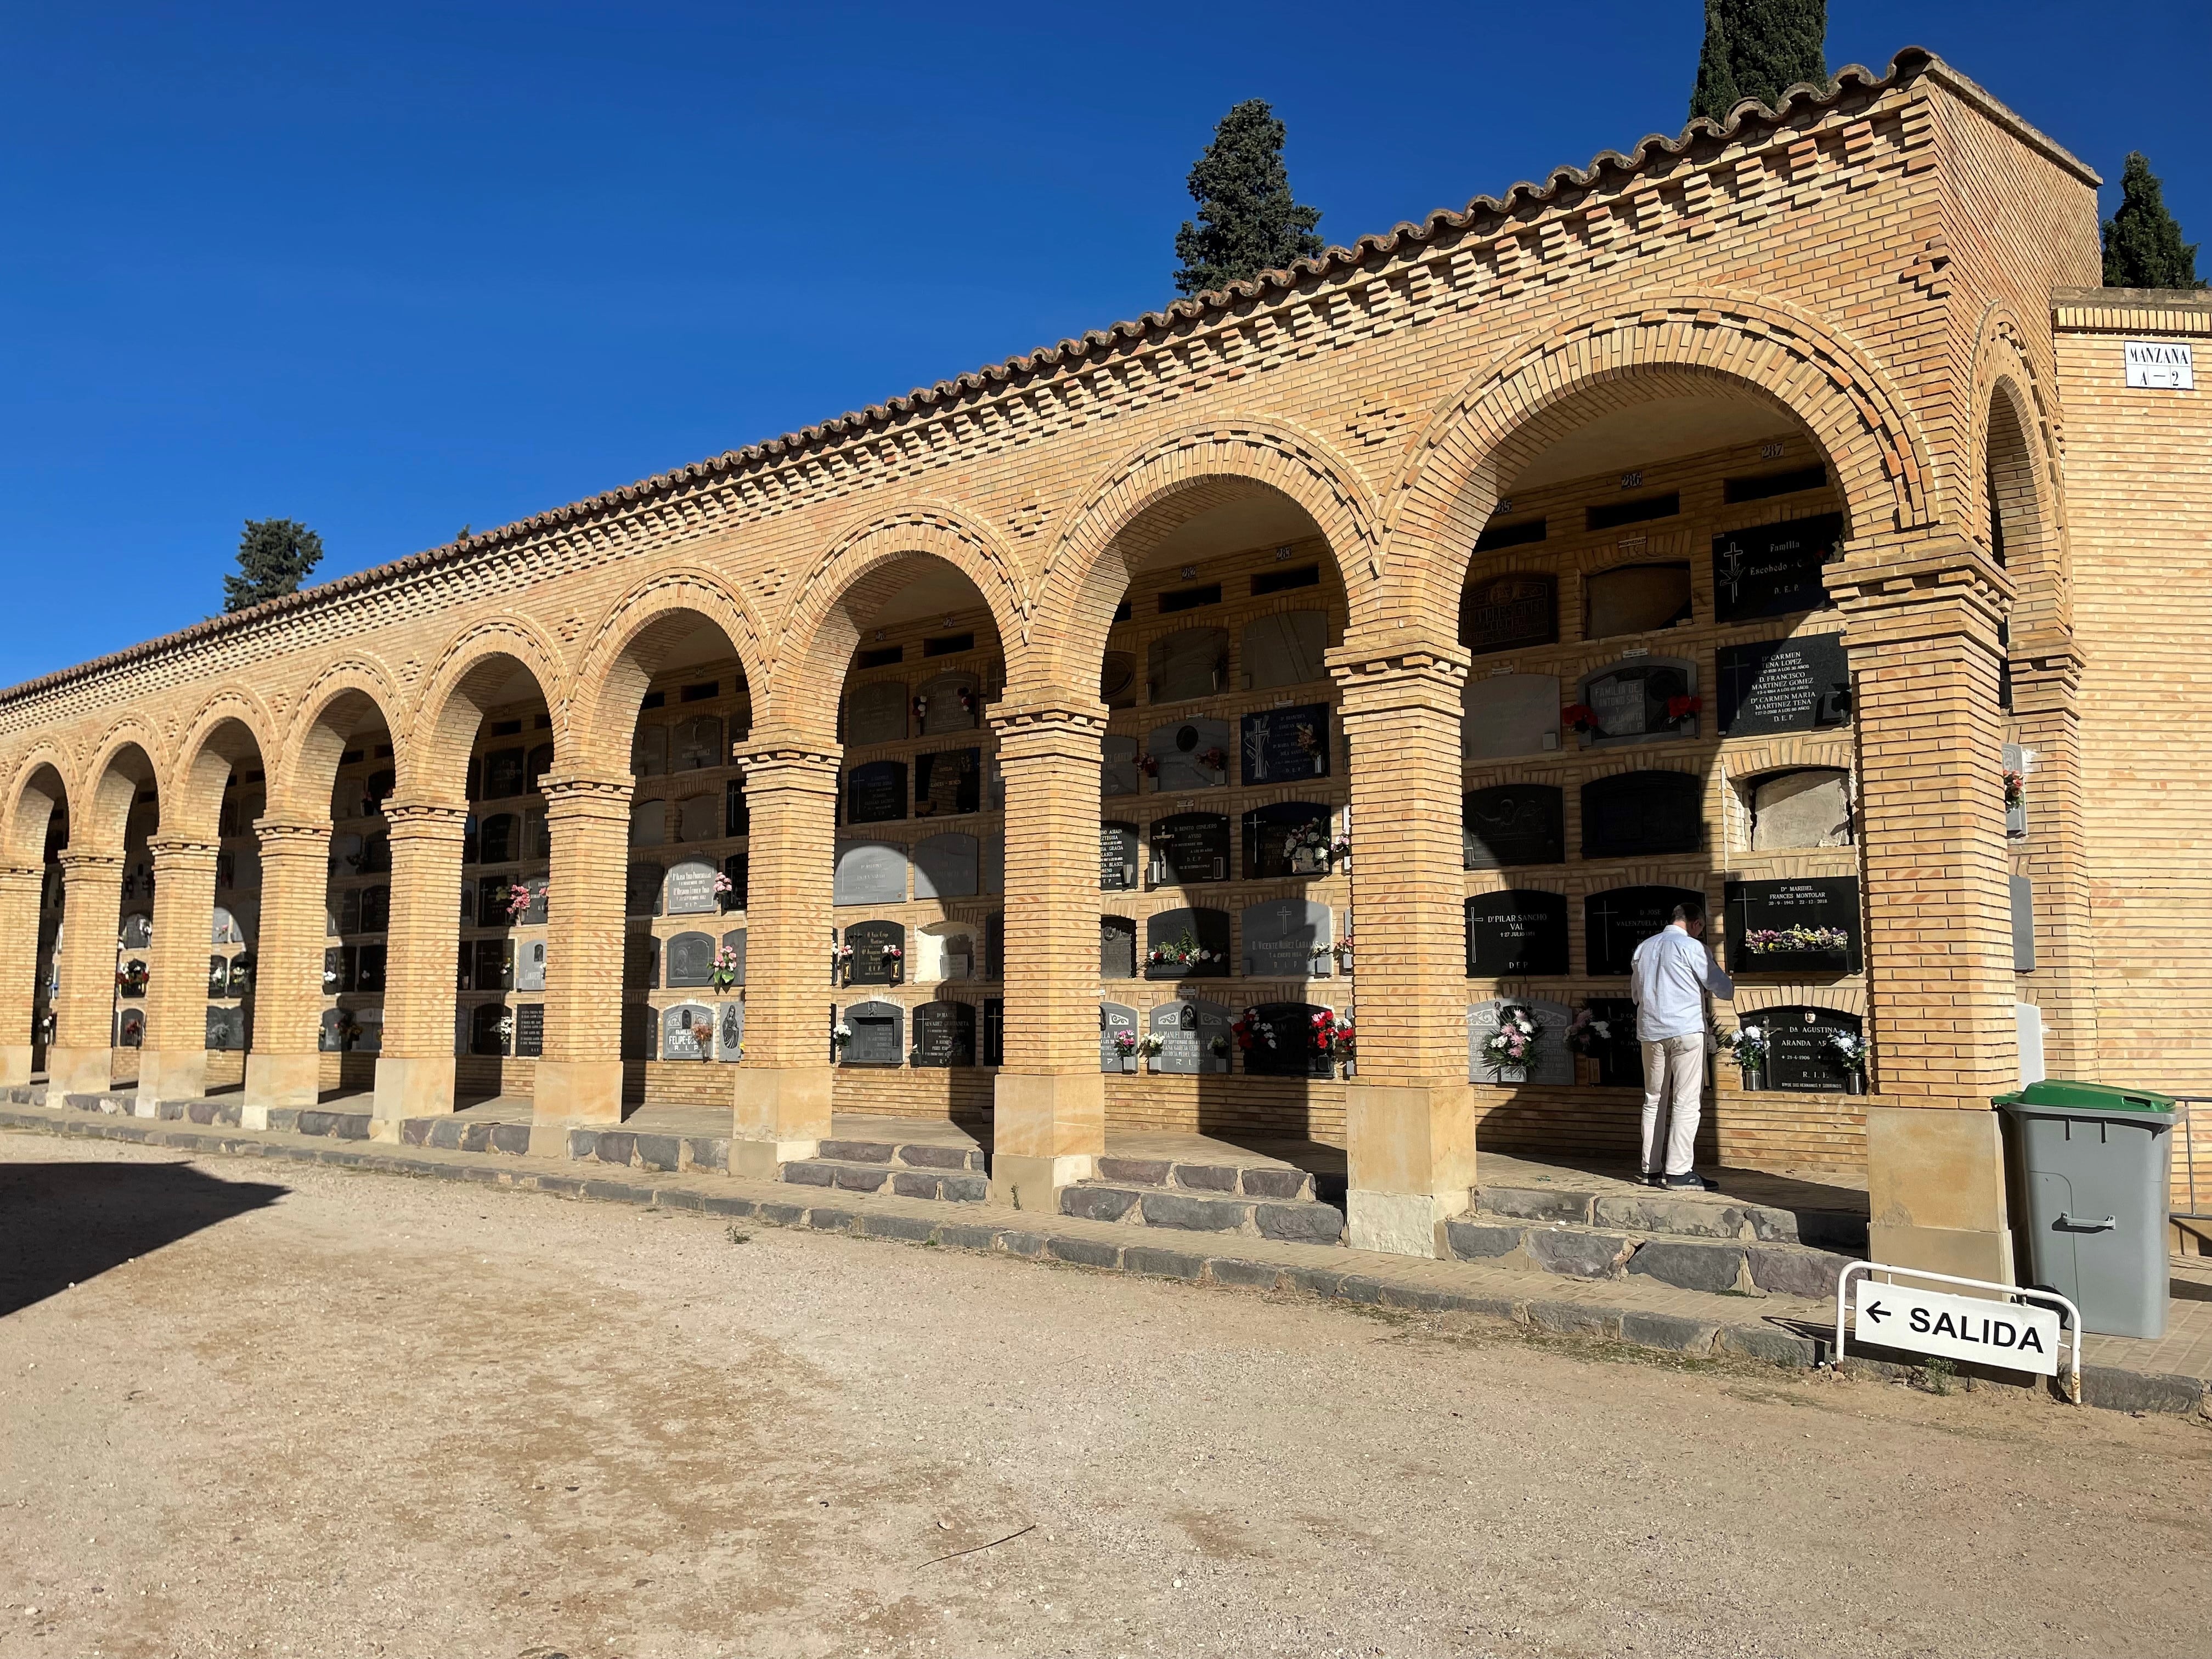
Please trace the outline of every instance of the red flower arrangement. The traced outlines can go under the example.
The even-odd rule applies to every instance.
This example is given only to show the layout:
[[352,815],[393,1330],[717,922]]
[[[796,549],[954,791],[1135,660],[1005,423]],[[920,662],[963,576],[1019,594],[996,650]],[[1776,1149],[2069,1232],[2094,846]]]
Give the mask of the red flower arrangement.
[[1227,765],[1227,755],[1218,745],[1207,749],[1200,757],[1201,763],[1214,771],[1225,771]]
[[1136,764],[1139,771],[1146,776],[1157,777],[1160,764],[1157,757],[1148,752],[1140,751],[1136,758]]
[[1692,717],[1700,712],[1703,700],[1698,696],[1684,695],[1669,697],[1667,703],[1667,716],[1669,720],[1677,722]]
[[1595,712],[1586,705],[1577,703],[1562,707],[1561,722],[1578,733],[1595,733],[1602,734]]

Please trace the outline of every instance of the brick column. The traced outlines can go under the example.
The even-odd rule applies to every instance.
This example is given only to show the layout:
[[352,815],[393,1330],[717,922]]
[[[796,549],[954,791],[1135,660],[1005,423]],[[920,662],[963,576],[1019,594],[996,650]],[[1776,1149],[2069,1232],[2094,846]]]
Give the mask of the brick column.
[[36,994],[39,907],[44,872],[37,866],[0,864],[0,1088],[27,1085],[32,1073]]
[[1454,642],[1401,628],[1329,653],[1348,740],[1353,842],[1352,880],[1356,941],[1357,1080],[1347,1086],[1347,1243],[1357,1248],[1423,1256],[1440,1254],[1443,1223],[1468,1208],[1475,1175],[1473,1094],[1466,1068],[1461,702],[1469,659]]
[[811,1157],[830,1133],[833,1079],[828,1056],[828,1009],[836,998],[830,975],[838,749],[796,732],[760,732],[738,751],[750,818],[744,1054],[735,1073],[731,1168],[735,1175],[772,1176],[781,1163]]
[[59,983],[54,1040],[47,1053],[50,1097],[106,1092],[111,1087],[118,930],[120,910],[120,880],[125,860],[121,854],[64,850],[58,856],[64,872],[64,910],[58,965]]
[[550,844],[544,1054],[535,1069],[534,1119],[539,1123],[619,1123],[622,1115],[621,1019],[629,809],[635,786],[630,777],[560,775],[544,780]]
[[313,1108],[319,1099],[319,1048],[331,828],[328,821],[298,823],[264,818],[255,823],[264,876],[259,921],[254,945],[254,1014],[246,1068],[245,1127],[266,1127],[270,1109]]
[[140,1115],[154,1115],[160,1103],[200,1098],[205,1087],[207,968],[219,847],[215,842],[158,835],[149,842],[155,881],[143,1044],[140,1055],[137,1103]]
[[395,1133],[399,1120],[453,1111],[458,919],[466,807],[458,805],[390,802],[385,808],[393,854],[382,1048],[377,1061],[373,1111],[380,1133]]
[[2002,799],[1997,625],[2013,594],[2003,574],[1963,538],[1919,531],[1856,541],[1827,583],[1846,613],[1860,768],[1875,1097],[1867,1112],[1873,1256],[1879,1261],[2009,1283],[2013,1268],[1999,1124],[1989,1099],[2012,1085],[2014,1047],[2008,861]]
[[2036,957],[2034,999],[2045,1021],[2045,1060],[2051,1077],[2095,1082],[2100,1077],[2087,841],[2084,822],[2079,696],[2083,669],[2081,653],[2068,635],[2014,640],[2011,647],[2014,740],[2035,757],[2026,784],[2027,837],[2010,845],[2015,866],[2030,878],[2033,894]]
[[1057,1211],[1057,1189],[1091,1176],[1103,1150],[1103,1082],[1098,1062],[1097,860],[1102,741],[1108,711],[1097,697],[1066,686],[1011,687],[990,713],[1006,787],[1005,1054],[994,1085],[991,1193],[993,1201],[1030,1210]]

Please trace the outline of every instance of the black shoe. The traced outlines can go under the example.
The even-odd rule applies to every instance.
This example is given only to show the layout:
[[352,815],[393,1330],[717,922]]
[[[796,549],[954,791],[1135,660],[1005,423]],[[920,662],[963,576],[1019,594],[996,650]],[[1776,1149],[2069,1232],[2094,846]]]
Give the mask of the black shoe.
[[1711,1191],[1717,1189],[1715,1183],[1693,1172],[1679,1175],[1666,1176],[1656,1183],[1674,1189]]
[[1638,1182],[1650,1188],[1663,1188],[1667,1183],[1667,1178],[1662,1173],[1656,1172],[1639,1174]]

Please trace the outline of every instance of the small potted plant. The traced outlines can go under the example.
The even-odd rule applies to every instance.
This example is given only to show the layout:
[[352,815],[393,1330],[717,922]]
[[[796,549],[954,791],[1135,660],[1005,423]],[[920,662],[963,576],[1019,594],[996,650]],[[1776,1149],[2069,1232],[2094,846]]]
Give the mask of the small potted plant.
[[1769,1046],[1766,1033],[1761,1025],[1747,1024],[1730,1032],[1718,1034],[1720,1052],[1740,1068],[1742,1089],[1747,1091],[1758,1091],[1765,1089],[1765,1068]]
[[1505,1004],[1499,1009],[1498,1029],[1482,1043],[1482,1053],[1499,1084],[1525,1084],[1543,1026],[1530,1009],[1521,1004]]
[[1828,1057],[1842,1072],[1845,1094],[1863,1097],[1868,1091],[1867,1067],[1870,1046],[1862,1034],[1844,1030],[1833,1030],[1827,1034],[1826,1043]]

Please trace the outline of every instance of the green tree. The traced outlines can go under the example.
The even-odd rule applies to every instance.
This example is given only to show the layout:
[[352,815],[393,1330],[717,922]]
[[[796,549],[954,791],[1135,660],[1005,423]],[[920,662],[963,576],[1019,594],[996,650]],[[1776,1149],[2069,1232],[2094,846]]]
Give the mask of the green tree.
[[2113,217],[2103,222],[2103,283],[2107,287],[2195,289],[2208,286],[2195,274],[2197,245],[2183,243],[2181,228],[2163,204],[2160,181],[2152,173],[2143,154],[2131,151],[2126,158],[2122,185],[2122,201]]
[[240,574],[224,577],[226,613],[240,611],[265,600],[295,592],[324,556],[320,535],[300,523],[284,518],[260,521],[246,520],[237,555]]
[[1773,107],[1786,88],[1802,82],[1822,86],[1828,79],[1825,59],[1826,0],[1705,0],[1705,34],[1689,114],[1723,122],[1736,101],[1753,97]]
[[1325,244],[1315,231],[1322,213],[1293,199],[1282,155],[1286,130],[1265,100],[1255,99],[1235,105],[1218,125],[1214,139],[1191,169],[1187,185],[1199,209],[1196,222],[1185,221],[1176,239],[1176,252],[1182,263],[1173,280],[1184,295],[1218,289],[1267,270],[1287,268],[1294,259],[1322,252]]

